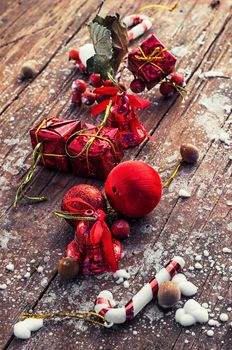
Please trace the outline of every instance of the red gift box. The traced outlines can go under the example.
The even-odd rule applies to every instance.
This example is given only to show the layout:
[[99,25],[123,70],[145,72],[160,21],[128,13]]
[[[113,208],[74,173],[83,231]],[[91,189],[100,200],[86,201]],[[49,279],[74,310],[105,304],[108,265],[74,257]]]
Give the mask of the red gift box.
[[50,118],[42,120],[42,122],[32,129],[30,131],[31,140],[33,149],[39,144],[41,143],[41,145],[38,149],[38,154],[41,154],[41,159],[39,164],[52,168],[67,172],[71,169],[71,164],[65,151],[65,144],[68,138],[74,133],[80,130],[81,126],[79,121],[73,120],[68,120],[57,118]]
[[176,60],[176,59],[155,36],[151,34],[142,42],[141,46],[132,51],[128,55],[128,68],[136,77],[140,78],[150,87],[154,86],[157,83],[172,72],[173,72]]
[[92,124],[85,124],[82,131],[78,132],[75,137],[68,142],[67,148],[67,152],[71,160],[73,171],[76,175],[81,176],[99,178],[97,179],[105,180],[108,174],[120,161],[123,156],[123,151],[120,140],[118,129],[114,128],[107,128],[103,126],[94,127]]

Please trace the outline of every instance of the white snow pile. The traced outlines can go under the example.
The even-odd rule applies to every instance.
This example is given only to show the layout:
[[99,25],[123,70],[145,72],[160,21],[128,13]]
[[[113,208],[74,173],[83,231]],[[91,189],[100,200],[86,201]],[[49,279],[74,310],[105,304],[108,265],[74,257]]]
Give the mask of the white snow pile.
[[130,274],[124,269],[120,269],[116,271],[113,275],[113,276],[116,280],[116,282],[117,284],[124,283],[124,287],[127,288],[129,288],[129,284],[128,279],[130,278]]
[[185,275],[180,273],[178,273],[173,277],[172,282],[175,283],[180,290],[182,295],[187,296],[187,297],[192,296],[196,294],[198,289],[192,282],[188,281]]
[[179,308],[176,312],[175,317],[176,322],[180,323],[181,325],[185,327],[193,325],[198,322],[199,323],[204,323],[208,322],[208,311],[204,308],[197,302],[193,299],[189,299],[185,304],[183,308]]
[[40,329],[43,325],[43,319],[27,318],[27,319],[17,322],[14,326],[14,330],[13,328],[14,334],[15,336],[20,339],[29,339],[31,336],[31,331],[36,331]]

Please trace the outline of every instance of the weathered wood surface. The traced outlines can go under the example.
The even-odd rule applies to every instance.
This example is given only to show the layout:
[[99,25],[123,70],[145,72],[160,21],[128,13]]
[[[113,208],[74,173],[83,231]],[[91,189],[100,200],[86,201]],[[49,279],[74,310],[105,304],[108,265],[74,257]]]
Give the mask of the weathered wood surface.
[[[17,211],[12,209],[14,194],[30,163],[31,148],[28,132],[32,125],[46,116],[53,115],[88,118],[88,110],[70,109],[70,88],[73,77],[78,75],[67,60],[68,47],[77,47],[88,41],[88,33],[84,23],[102,6],[102,1],[65,1],[53,2],[46,0],[39,2],[33,1],[10,2],[0,2],[0,50],[2,83],[0,87],[1,99],[1,142],[0,146],[1,172],[1,252],[0,283],[7,283],[7,290],[0,291],[1,305],[1,330],[0,347],[12,349],[70,349],[203,349],[230,349],[232,340],[229,322],[215,329],[213,338],[209,338],[205,331],[211,327],[198,325],[190,328],[189,333],[174,322],[174,312],[163,313],[153,302],[144,309],[133,322],[110,329],[101,329],[76,320],[50,321],[28,341],[19,341],[12,337],[12,326],[22,312],[31,308],[36,312],[70,311],[92,309],[96,295],[102,289],[111,289],[117,301],[123,304],[152,277],[167,259],[178,254],[186,259],[186,273],[199,288],[196,299],[208,303],[215,319],[222,312],[227,312],[231,323],[232,313],[226,309],[232,306],[231,272],[232,256],[222,253],[222,247],[231,247],[231,159],[229,155],[232,147],[220,141],[220,128],[229,133],[231,122],[231,86],[229,62],[231,63],[231,14],[230,1],[222,1],[218,7],[213,9],[208,1],[180,1],[177,9],[173,13],[154,12],[154,33],[169,47],[179,54],[177,68],[184,71],[188,78],[188,88],[191,92],[185,103],[175,97],[167,101],[160,97],[156,88],[145,95],[155,103],[139,116],[148,130],[154,134],[155,141],[144,142],[141,146],[125,152],[125,159],[137,158],[148,162],[158,169],[174,162],[178,157],[178,149],[182,142],[190,141],[199,147],[201,156],[197,166],[183,168],[168,190],[164,191],[162,201],[155,211],[144,219],[132,222],[132,234],[124,244],[126,255],[121,265],[131,270],[130,288],[127,290],[115,284],[110,274],[97,277],[82,277],[74,282],[61,282],[54,268],[74,233],[65,223],[53,216],[52,211],[59,208],[62,195],[74,184],[83,182],[96,183],[92,181],[39,168],[28,193],[48,195],[50,201],[33,206],[23,201]],[[118,0],[105,2],[100,12],[104,14],[119,11],[122,15],[134,13],[148,2],[138,1],[133,3]],[[21,83],[17,81],[20,67],[25,60],[34,58],[39,62],[39,73],[32,81]],[[202,258],[203,270],[188,270],[195,263],[193,254],[202,254],[204,249],[209,250],[214,266],[208,258]],[[192,196],[185,200],[178,198],[178,190],[185,186],[192,190]],[[223,72],[223,77],[204,79],[202,73],[211,70]],[[6,272],[5,267],[9,262],[15,263],[14,273]],[[26,281],[23,276],[29,267],[32,276]],[[37,272],[38,265],[45,267],[42,275]],[[124,80],[128,80],[130,75],[125,75]],[[161,4],[171,4],[170,0]]]

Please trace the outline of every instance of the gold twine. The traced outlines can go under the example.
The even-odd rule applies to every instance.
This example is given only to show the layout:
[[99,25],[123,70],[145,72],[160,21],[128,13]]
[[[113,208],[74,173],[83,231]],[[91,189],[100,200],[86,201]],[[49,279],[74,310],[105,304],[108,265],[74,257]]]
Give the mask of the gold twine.
[[142,11],[154,8],[160,9],[171,12],[176,8],[177,8],[179,1],[176,2],[176,3],[169,7],[164,5],[159,4],[155,4],[147,5],[139,9],[139,12],[143,12]]
[[[104,317],[94,312],[88,311],[78,311],[77,312],[73,312],[53,313],[43,314],[37,313],[39,314],[23,313],[23,314],[21,318],[24,319],[30,318],[41,319],[50,319],[58,317],[63,318],[69,317],[73,318],[77,318],[81,320],[96,324],[100,326],[107,327],[108,322],[106,321]],[[98,321],[90,318],[91,316],[96,317],[100,320]],[[99,321],[101,320],[102,322]]]
[[[170,184],[177,174],[178,171],[183,162],[183,160],[181,160],[177,165],[175,169],[171,175],[166,181],[163,185],[162,188],[164,188],[170,185]],[[165,172],[164,171],[168,170],[167,167],[166,169],[161,171],[161,172]]]

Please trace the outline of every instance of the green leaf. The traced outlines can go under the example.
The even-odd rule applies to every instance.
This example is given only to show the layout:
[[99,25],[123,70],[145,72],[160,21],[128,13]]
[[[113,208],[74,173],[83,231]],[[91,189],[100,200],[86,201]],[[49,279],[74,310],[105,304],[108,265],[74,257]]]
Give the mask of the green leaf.
[[108,77],[107,72],[112,73],[112,68],[109,60],[105,61],[103,57],[98,55],[94,55],[94,56],[88,59],[87,62],[87,70],[89,74],[96,73],[101,74],[101,75],[103,79],[108,79]]
[[112,47],[112,39],[110,30],[109,30],[105,27],[97,23],[93,22],[92,21],[89,25],[89,30],[91,38],[93,42],[94,48],[97,56],[102,56],[102,60],[109,61],[112,57],[113,52]]

